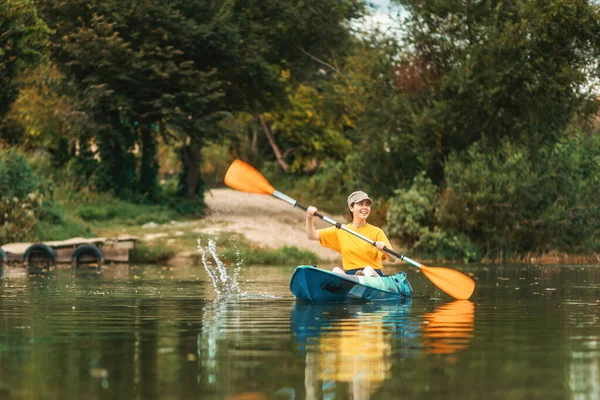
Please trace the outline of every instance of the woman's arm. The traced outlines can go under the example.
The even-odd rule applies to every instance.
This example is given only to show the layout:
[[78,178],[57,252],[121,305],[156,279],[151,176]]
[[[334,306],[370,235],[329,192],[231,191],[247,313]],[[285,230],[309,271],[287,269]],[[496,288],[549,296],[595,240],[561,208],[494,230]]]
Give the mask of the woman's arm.
[[307,209],[306,214],[306,231],[308,239],[313,240],[320,240],[320,236],[318,231],[314,228],[313,219],[314,214],[317,212],[317,208],[313,206],[309,206]]

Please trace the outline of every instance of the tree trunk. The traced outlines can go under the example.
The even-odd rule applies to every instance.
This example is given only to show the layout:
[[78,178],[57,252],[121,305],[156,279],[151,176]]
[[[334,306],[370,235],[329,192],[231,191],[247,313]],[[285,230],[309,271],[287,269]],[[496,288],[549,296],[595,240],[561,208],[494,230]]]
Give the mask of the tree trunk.
[[433,183],[441,187],[444,187],[445,174],[444,169],[445,165],[444,142],[445,136],[440,132],[435,130],[435,149],[436,149],[432,167],[432,177]]
[[258,118],[262,125],[265,134],[272,148],[278,162],[281,167],[285,172],[289,172],[289,165],[285,161],[274,139],[271,131],[269,127],[263,117],[262,114],[258,114]]
[[252,125],[251,129],[252,129],[251,151],[252,154],[256,154],[258,151],[258,128],[254,120],[251,125]]
[[140,185],[140,193],[152,199],[156,198],[157,190],[157,180],[159,167],[157,157],[157,144],[150,125],[143,125],[138,129],[141,137],[141,150]]
[[108,120],[109,124],[96,135],[97,150],[100,158],[97,168],[95,166],[96,162],[94,158],[95,150],[89,147],[86,137],[80,144],[79,155],[81,168],[80,172],[85,172],[88,177],[95,173],[97,177],[96,184],[99,191],[113,191],[121,198],[127,198],[132,194],[136,175],[136,166],[134,157],[130,150],[135,142],[135,137],[130,130],[121,123],[119,114],[115,112],[99,112],[97,116]]
[[180,180],[180,187],[178,194],[189,199],[195,198],[198,194],[202,194],[203,183],[200,171],[201,167],[201,139],[195,136],[187,136],[185,144],[182,149],[182,174]]

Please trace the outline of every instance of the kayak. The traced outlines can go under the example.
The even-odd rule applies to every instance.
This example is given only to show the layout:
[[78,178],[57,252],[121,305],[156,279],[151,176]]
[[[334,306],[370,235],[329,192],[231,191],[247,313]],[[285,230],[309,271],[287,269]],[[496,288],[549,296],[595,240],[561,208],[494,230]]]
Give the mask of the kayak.
[[290,290],[298,300],[304,301],[316,304],[329,303],[377,301],[401,300],[412,297],[412,288],[403,271],[392,275],[380,277],[348,275],[338,274],[311,266],[303,265],[296,268],[290,282]]

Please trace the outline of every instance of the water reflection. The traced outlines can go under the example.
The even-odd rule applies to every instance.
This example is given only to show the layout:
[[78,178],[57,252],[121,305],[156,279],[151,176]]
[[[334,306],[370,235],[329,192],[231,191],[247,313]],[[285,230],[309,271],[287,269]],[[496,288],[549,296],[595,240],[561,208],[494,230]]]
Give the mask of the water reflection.
[[335,304],[319,305],[296,303],[291,313],[291,331],[297,348],[305,357],[305,385],[306,399],[333,398],[369,399],[392,375],[392,365],[405,359],[435,354],[449,355],[467,348],[474,332],[474,304],[469,301],[455,301],[441,305],[419,317],[414,315],[410,300],[400,304],[371,303],[352,305]]
[[434,311],[423,315],[424,322],[423,323],[422,346],[427,353],[436,354],[451,354],[457,351],[466,349],[470,341],[474,334],[474,304],[467,300],[458,300],[438,306]]
[[393,312],[399,321],[404,319],[409,304],[402,304],[382,312],[380,306],[374,303],[359,305],[317,305],[296,303],[291,314],[291,329],[299,349],[305,354],[306,365],[305,370],[305,383],[306,399],[333,397],[340,390],[350,392],[354,399],[368,398],[381,385],[384,380],[390,377],[392,348],[389,337],[392,333],[384,323],[386,317]]

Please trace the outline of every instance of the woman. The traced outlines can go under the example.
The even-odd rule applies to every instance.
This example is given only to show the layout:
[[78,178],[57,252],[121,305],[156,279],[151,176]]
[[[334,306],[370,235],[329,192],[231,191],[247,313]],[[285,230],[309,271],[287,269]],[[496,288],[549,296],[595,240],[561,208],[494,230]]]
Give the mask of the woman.
[[393,263],[394,257],[385,253],[384,248],[392,249],[389,241],[384,232],[379,228],[367,223],[367,219],[370,213],[372,201],[364,191],[355,191],[348,197],[347,202],[353,221],[346,227],[374,241],[375,246],[341,229],[330,227],[325,229],[315,230],[313,223],[313,217],[318,209],[310,205],[306,212],[306,230],[309,240],[319,240],[322,246],[338,251],[342,256],[343,270],[337,266],[332,271],[341,274],[363,274],[367,276],[383,276],[381,269],[383,268],[382,261],[386,259]]

